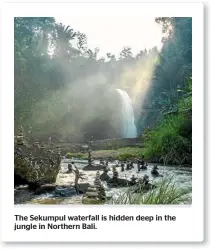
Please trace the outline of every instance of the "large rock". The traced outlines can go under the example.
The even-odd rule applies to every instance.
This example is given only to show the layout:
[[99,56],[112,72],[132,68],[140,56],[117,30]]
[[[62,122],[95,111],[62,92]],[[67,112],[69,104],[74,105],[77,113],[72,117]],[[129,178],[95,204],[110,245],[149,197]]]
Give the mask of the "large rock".
[[31,188],[36,188],[42,185],[51,183],[55,183],[58,174],[60,169],[61,158],[60,154],[56,153],[52,151],[48,151],[44,148],[37,146],[27,146],[26,144],[18,145],[16,142],[14,152],[14,175],[15,173],[14,183],[15,185],[20,184],[28,184]]
[[90,186],[90,184],[88,183],[79,183],[78,186],[79,191],[82,193],[86,193],[88,189]]
[[83,170],[89,171],[102,170],[103,170],[104,166],[105,165],[99,165],[101,164],[97,165],[93,164],[92,165],[88,165],[83,168]]
[[108,186],[111,187],[126,187],[130,185],[130,181],[126,180],[128,179],[116,178],[118,179],[111,179],[108,181],[107,182]]
[[100,176],[100,180],[103,181],[109,181],[111,179],[109,175],[105,172],[103,172]]

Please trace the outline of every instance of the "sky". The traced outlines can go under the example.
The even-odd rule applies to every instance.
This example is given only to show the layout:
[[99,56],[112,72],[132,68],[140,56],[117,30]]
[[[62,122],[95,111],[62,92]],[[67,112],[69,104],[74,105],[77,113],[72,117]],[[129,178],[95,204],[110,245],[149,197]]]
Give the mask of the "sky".
[[79,31],[86,34],[89,48],[93,49],[97,47],[100,49],[99,56],[105,57],[106,53],[110,53],[114,54],[118,57],[123,47],[127,47],[127,46],[132,48],[133,53],[137,53],[141,50],[147,49],[147,50],[155,46],[161,49],[161,41],[162,35],[161,28],[155,21],[155,17],[145,17],[141,18],[136,16],[128,18],[128,19],[123,16],[118,16],[118,19],[114,16],[105,16],[99,17],[89,16],[85,17],[77,16],[66,17],[58,16],[60,17],[55,17],[56,21],[65,25],[68,25],[76,31]]

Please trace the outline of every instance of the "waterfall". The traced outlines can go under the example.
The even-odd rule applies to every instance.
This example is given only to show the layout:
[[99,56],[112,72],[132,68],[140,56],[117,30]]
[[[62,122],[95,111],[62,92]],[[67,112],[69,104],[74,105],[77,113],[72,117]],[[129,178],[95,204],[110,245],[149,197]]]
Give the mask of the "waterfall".
[[120,89],[116,89],[117,91],[120,95],[122,103],[122,109],[123,127],[123,137],[126,138],[133,138],[137,136],[137,132],[136,127],[134,121],[134,113],[132,105],[132,102],[129,96],[126,91]]

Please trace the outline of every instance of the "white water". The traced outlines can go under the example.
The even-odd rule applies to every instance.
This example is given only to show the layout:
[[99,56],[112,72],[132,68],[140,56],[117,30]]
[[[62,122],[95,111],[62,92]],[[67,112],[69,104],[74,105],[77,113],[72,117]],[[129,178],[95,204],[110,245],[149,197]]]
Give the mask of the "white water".
[[123,125],[123,134],[122,134],[124,138],[133,138],[137,136],[137,132],[136,127],[134,123],[134,113],[132,105],[132,102],[129,96],[126,91],[120,89],[116,89],[117,91],[120,95],[122,103],[122,107]]

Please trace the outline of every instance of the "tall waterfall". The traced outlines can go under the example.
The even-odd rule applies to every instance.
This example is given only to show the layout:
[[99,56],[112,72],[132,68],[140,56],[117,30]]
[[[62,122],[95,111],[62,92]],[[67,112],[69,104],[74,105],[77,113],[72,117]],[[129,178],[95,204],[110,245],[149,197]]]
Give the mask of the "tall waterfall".
[[120,89],[116,89],[117,91],[120,95],[122,103],[122,109],[123,127],[123,137],[126,138],[133,138],[137,136],[137,132],[136,127],[134,121],[134,113],[132,105],[132,102],[129,96],[126,91]]

